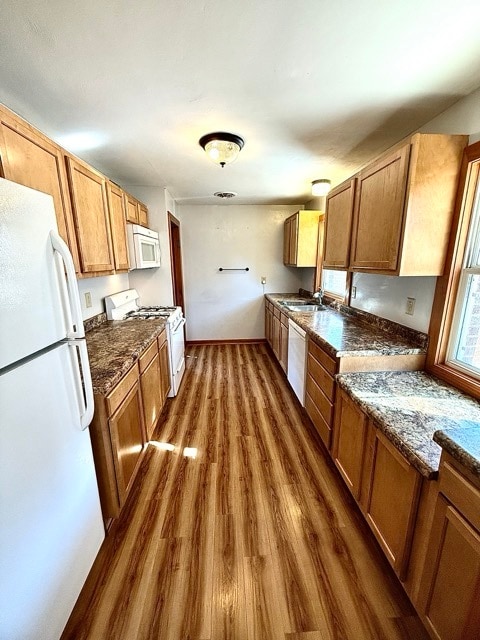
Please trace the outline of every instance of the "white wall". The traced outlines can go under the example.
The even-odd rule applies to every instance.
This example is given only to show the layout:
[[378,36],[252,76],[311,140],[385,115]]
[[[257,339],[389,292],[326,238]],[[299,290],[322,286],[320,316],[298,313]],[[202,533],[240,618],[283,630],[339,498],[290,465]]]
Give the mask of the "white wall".
[[[78,280],[78,284],[82,309],[83,321],[105,311],[104,302],[104,297],[129,288],[129,280],[128,273],[108,276],[91,278]],[[87,308],[85,304],[85,293],[91,293],[92,307]]]
[[[421,331],[427,332],[435,288],[436,278],[404,277],[382,276],[366,274],[355,274],[353,283],[357,288],[357,297],[351,304],[356,307]],[[433,133],[460,134],[468,134],[470,144],[480,139],[480,89],[464,98],[440,115],[423,126],[419,131]],[[414,317],[405,314],[406,297],[415,297],[416,301]]]
[[[351,300],[351,306],[391,320],[419,331],[428,332],[436,281],[436,277],[397,277],[358,273],[353,275],[353,284],[356,288],[356,298]],[[414,298],[416,302],[413,316],[405,314],[407,297]]]
[[173,292],[172,285],[167,210],[175,215],[175,203],[166,189],[159,187],[149,187],[129,186],[127,190],[147,205],[149,210],[149,226],[160,233],[161,267],[157,269],[134,270],[129,273],[130,286],[137,289],[140,295],[140,301],[142,305],[166,304],[170,306],[173,302]]
[[[177,213],[181,226],[188,340],[225,340],[264,338],[264,292],[296,292],[302,285],[303,269],[283,266],[283,227],[285,218],[298,210],[298,206],[238,205],[197,206],[177,204]],[[249,266],[249,272],[218,272],[219,267],[233,268]],[[263,275],[268,280],[264,288],[260,282]]]

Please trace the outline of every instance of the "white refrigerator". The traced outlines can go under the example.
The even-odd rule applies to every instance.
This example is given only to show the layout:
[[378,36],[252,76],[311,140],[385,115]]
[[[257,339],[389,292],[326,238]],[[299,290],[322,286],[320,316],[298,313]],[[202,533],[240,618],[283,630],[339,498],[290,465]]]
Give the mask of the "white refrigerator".
[[58,640],[104,538],[104,530],[88,426],[93,416],[93,394],[79,298],[73,262],[67,247],[58,234],[52,197],[0,178],[0,640]]

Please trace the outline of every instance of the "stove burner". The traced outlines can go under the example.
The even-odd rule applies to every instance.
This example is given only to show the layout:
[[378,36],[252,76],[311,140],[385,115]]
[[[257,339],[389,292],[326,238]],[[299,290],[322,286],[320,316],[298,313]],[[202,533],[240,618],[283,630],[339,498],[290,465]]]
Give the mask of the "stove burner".
[[168,306],[143,306],[138,309],[138,310],[142,312],[144,311],[147,312],[160,312],[171,313],[175,311],[176,311],[176,307]]

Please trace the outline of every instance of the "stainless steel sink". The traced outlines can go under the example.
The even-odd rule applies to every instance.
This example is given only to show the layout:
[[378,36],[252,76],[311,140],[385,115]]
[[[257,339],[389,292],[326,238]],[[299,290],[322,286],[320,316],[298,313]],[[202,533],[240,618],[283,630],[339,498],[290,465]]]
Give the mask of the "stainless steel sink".
[[311,304],[284,304],[285,308],[291,311],[302,312],[313,312],[325,310],[327,307],[323,305]]

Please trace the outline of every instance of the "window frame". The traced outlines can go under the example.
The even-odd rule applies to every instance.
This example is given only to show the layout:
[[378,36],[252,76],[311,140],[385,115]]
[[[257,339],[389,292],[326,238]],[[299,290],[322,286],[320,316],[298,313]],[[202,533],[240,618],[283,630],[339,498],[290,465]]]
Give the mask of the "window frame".
[[425,370],[480,400],[480,380],[469,372],[451,364],[447,360],[450,335],[453,329],[454,313],[462,274],[464,270],[464,260],[470,220],[473,211],[477,186],[480,181],[480,141],[467,147],[464,153],[451,234],[446,259],[444,275],[438,278],[436,288],[429,331],[430,339]]

